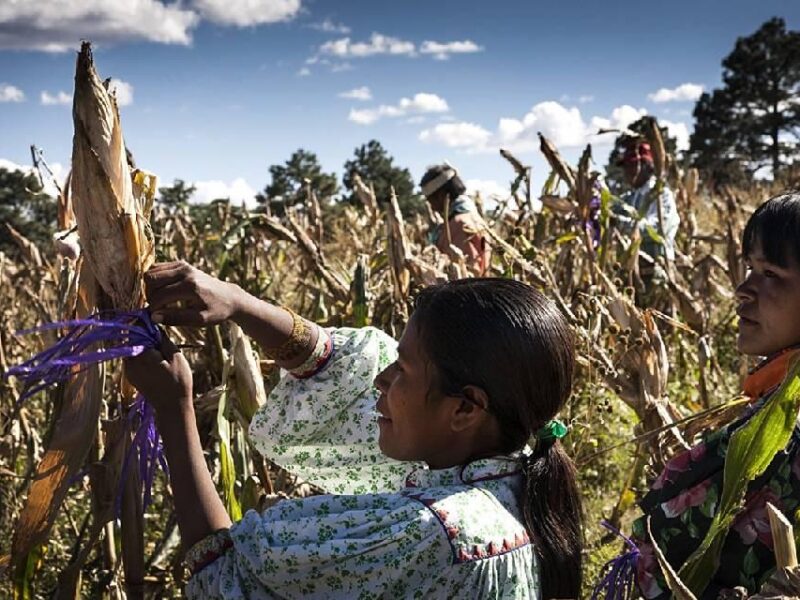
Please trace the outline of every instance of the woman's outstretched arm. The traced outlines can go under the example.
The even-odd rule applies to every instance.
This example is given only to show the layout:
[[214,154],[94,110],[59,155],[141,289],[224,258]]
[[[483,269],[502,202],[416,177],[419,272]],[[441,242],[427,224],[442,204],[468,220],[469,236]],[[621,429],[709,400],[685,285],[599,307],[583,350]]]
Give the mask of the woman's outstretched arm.
[[235,284],[219,280],[182,261],[154,265],[145,275],[145,287],[154,321],[170,325],[201,326],[217,324],[229,319],[233,320],[271,356],[282,368],[291,369],[300,365],[309,357],[317,342],[318,330],[312,323],[286,310],[254,297]]

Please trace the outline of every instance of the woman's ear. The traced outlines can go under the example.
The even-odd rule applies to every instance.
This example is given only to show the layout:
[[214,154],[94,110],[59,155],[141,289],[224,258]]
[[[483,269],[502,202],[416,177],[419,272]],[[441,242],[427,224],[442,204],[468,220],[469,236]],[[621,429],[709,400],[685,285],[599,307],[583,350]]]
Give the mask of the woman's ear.
[[488,415],[489,401],[488,395],[483,388],[473,385],[467,385],[462,390],[461,395],[452,397],[455,401],[454,403],[455,407],[451,416],[451,427],[454,432],[463,431],[481,423]]

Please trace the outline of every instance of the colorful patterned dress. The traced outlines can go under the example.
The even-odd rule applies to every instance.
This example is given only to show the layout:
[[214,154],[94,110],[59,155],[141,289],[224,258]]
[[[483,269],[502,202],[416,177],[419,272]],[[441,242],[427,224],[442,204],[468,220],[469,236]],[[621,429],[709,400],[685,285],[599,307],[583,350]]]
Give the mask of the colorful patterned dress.
[[189,598],[539,598],[538,571],[534,551],[524,527],[517,498],[522,482],[517,456],[495,457],[444,470],[431,470],[421,465],[394,461],[379,453],[374,377],[396,357],[396,342],[375,328],[329,330],[331,343],[319,345],[311,361],[323,368],[303,379],[287,373],[251,422],[250,437],[260,453],[329,494],[283,501],[260,514],[252,510],[230,528],[205,538],[188,551],[186,560],[193,572],[186,591]]
[[[638,585],[643,596],[649,600],[669,598],[670,594],[657,563],[651,544],[647,542],[645,518],[649,515],[654,538],[672,566],[678,570],[700,544],[712,521],[721,495],[725,455],[731,435],[757,412],[785,378],[789,362],[799,351],[792,348],[764,362],[745,381],[744,392],[755,400],[742,417],[720,430],[712,432],[700,444],[670,460],[639,505],[646,516],[634,522],[633,537],[641,553],[638,565]],[[762,476],[750,483],[743,508],[736,517],[724,543],[720,564],[702,598],[716,599],[720,591],[740,586],[754,594],[775,569],[772,538],[766,507],[767,502],[774,504],[793,522],[800,502],[800,427],[796,426],[792,438],[784,451],[778,454]]]

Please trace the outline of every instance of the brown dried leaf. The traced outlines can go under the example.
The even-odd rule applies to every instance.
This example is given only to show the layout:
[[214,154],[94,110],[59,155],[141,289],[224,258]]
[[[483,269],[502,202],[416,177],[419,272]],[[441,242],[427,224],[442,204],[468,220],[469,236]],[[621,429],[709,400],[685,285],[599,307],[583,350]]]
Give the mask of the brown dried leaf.
[[139,307],[144,301],[141,278],[144,269],[152,258],[152,246],[147,242],[152,238],[144,215],[140,214],[134,194],[116,101],[108,92],[95,71],[90,44],[84,41],[77,59],[73,108],[74,127],[71,186],[72,199],[83,251],[88,265],[115,308],[128,309]]

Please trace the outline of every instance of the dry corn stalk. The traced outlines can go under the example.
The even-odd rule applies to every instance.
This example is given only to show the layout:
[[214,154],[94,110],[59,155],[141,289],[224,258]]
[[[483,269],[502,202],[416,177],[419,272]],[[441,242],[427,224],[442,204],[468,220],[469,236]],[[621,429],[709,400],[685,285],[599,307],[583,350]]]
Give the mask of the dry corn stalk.
[[556,147],[546,138],[539,132],[540,144],[540,150],[545,156],[552,169],[556,172],[560,179],[566,183],[571,193],[574,192],[576,185],[574,169],[564,161]]
[[[85,317],[98,307],[128,310],[140,307],[144,301],[142,274],[153,262],[152,236],[146,216],[156,182],[153,177],[130,172],[116,103],[95,71],[89,42],[83,43],[77,60],[73,106],[74,132],[70,183],[72,203],[82,247],[82,280],[78,316]],[[38,467],[37,473],[15,531],[12,556],[16,565],[21,565],[34,545],[43,541],[66,492],[69,480],[77,472],[94,440],[101,406],[102,382],[98,365],[79,372],[66,386],[62,411],[56,424],[50,445]],[[140,499],[133,485],[128,485],[122,501],[123,532],[135,531],[122,541],[127,585],[139,585],[143,577],[142,534],[142,516],[134,505]],[[107,300],[99,302],[97,291],[98,283],[107,296]],[[99,523],[112,517],[107,514],[95,516]],[[118,455],[118,448],[109,448],[108,455]]]
[[90,44],[83,42],[78,58],[75,79],[73,117],[75,129],[73,144],[71,185],[73,206],[86,263],[103,289],[110,298],[112,307],[127,310],[142,306],[144,299],[140,276],[153,262],[152,236],[146,216],[135,197],[116,100],[108,91],[95,71]]
[[[610,281],[598,271],[610,294],[605,308],[629,340],[622,345],[613,362],[615,368],[606,373],[606,378],[619,397],[636,412],[645,431],[660,429],[679,419],[680,415],[665,396],[669,369],[669,362],[666,348],[650,310],[640,311],[629,298],[619,293]],[[667,429],[667,449],[676,447],[684,450],[689,447],[677,427]],[[652,438],[651,442],[657,462],[666,458],[658,438]]]
[[368,188],[358,174],[354,172],[353,175],[353,186],[357,195],[361,201],[369,218],[372,223],[376,223],[379,218],[379,209],[373,186],[371,184]]
[[410,287],[410,273],[407,267],[407,261],[410,256],[409,245],[405,231],[403,218],[399,206],[394,189],[392,186],[386,214],[386,222],[388,245],[388,252],[392,277],[395,301],[401,304],[407,300]]

